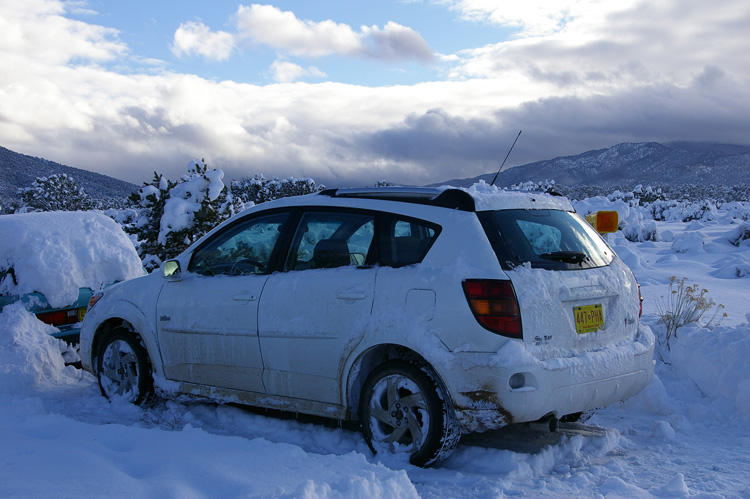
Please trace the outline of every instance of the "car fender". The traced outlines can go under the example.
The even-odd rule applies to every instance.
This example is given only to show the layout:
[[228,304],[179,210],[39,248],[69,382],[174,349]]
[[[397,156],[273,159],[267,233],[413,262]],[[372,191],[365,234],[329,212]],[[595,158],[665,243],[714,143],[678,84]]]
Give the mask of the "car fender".
[[454,355],[437,336],[431,335],[430,341],[431,347],[427,350],[409,342],[390,338],[394,341],[380,341],[376,338],[359,343],[342,364],[340,377],[342,405],[348,408],[351,414],[357,411],[361,387],[370,373],[379,365],[389,360],[397,359],[410,360],[416,363],[424,363],[431,368],[440,383],[445,387],[444,375],[454,360]]
[[[86,314],[81,332],[80,350],[83,368],[90,372],[94,373],[94,360],[96,353],[96,344],[100,339],[99,335],[102,331],[102,325],[112,320],[127,322],[140,337],[149,355],[155,375],[163,376],[162,365],[162,359],[159,350],[153,313],[150,318],[142,309],[127,298],[126,287],[121,286],[128,283],[120,283],[111,295],[107,292]],[[159,286],[149,292],[153,301],[149,300],[145,302],[155,304],[161,287]]]

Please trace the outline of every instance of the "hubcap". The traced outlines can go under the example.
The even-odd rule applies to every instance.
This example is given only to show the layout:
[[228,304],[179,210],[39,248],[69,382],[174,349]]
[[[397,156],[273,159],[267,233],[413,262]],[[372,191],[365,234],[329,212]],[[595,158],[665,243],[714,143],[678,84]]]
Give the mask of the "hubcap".
[[373,441],[387,443],[392,451],[401,450],[411,453],[417,451],[423,444],[429,428],[429,416],[424,396],[414,381],[403,375],[394,374],[384,377],[376,383],[372,390],[369,406],[369,418]]
[[115,396],[119,396],[124,398],[129,401],[134,401],[138,394],[138,374],[137,358],[135,353],[128,343],[122,340],[116,340],[107,346],[102,358],[102,366],[99,377],[101,385],[108,398]]

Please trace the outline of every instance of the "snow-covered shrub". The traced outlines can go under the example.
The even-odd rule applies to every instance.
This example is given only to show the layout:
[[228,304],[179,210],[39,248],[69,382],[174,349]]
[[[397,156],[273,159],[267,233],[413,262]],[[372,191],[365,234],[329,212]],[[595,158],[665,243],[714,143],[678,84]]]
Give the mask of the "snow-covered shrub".
[[672,336],[677,337],[677,329],[690,323],[700,323],[701,319],[713,309],[712,317],[702,326],[708,329],[718,325],[727,314],[723,311],[724,307],[721,303],[717,305],[713,299],[707,297],[708,290],[699,288],[696,284],[687,284],[687,278],[676,279],[676,276],[671,276],[667,296],[660,297],[656,304],[656,308],[660,323],[665,325],[666,329],[664,343],[668,350],[670,349],[669,343]]
[[691,232],[686,232],[675,237],[670,248],[676,253],[694,253],[703,251],[706,240],[705,235],[699,231],[689,231]]
[[136,236],[139,253],[146,268],[150,270],[156,267],[163,261],[176,256],[222,221],[236,213],[240,207],[223,183],[223,171],[218,169],[209,170],[203,160],[195,160],[188,165],[188,173],[175,182],[167,179],[162,175],[154,172],[154,178],[151,183],[146,183],[135,193],[131,195],[130,200],[138,214],[132,224],[126,226],[126,231]]
[[533,192],[541,192],[551,194],[558,194],[559,192],[554,180],[546,180],[538,182],[529,181],[512,185],[509,189],[510,190]]
[[717,209],[713,202],[707,199],[696,203],[692,203],[691,205],[687,206],[682,217],[682,221],[685,222],[696,220],[705,221],[716,219]]
[[21,199],[26,211],[85,211],[93,208],[94,204],[82,188],[78,187],[74,179],[63,173],[51,175],[47,177],[38,177],[32,183],[30,187],[19,189],[18,193]]
[[243,203],[251,203],[258,204],[276,199],[313,193],[323,190],[325,186],[316,184],[314,180],[309,178],[297,178],[291,177],[281,180],[276,177],[267,180],[262,174],[257,174],[252,177],[247,177],[237,180],[233,180],[230,185],[232,193],[237,199]]
[[732,244],[739,247],[743,242],[743,241],[750,240],[750,223],[744,223],[726,233],[724,237]]

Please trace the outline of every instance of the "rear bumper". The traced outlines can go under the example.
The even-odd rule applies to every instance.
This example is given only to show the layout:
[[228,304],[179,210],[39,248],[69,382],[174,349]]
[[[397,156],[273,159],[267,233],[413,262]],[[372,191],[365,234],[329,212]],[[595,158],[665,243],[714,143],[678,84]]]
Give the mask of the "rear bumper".
[[[570,357],[560,357],[542,361],[533,358],[518,344],[510,346],[518,352],[504,352],[505,346],[496,354],[458,353],[460,370],[453,368],[445,381],[452,398],[458,419],[464,432],[484,431],[501,427],[511,423],[535,421],[551,414],[559,418],[563,416],[606,406],[633,396],[645,388],[653,375],[653,334],[646,328],[640,331],[636,341],[623,342],[597,351],[587,352]],[[515,388],[511,388],[511,379],[514,375]],[[474,388],[462,391],[461,386]],[[518,386],[522,378],[523,384]]]

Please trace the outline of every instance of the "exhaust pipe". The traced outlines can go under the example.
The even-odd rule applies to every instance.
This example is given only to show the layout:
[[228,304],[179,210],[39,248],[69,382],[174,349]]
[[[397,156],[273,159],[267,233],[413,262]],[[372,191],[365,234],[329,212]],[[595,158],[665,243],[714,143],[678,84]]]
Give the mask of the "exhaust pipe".
[[557,432],[559,420],[553,415],[551,415],[542,418],[537,421],[532,422],[528,423],[530,428],[539,431]]

